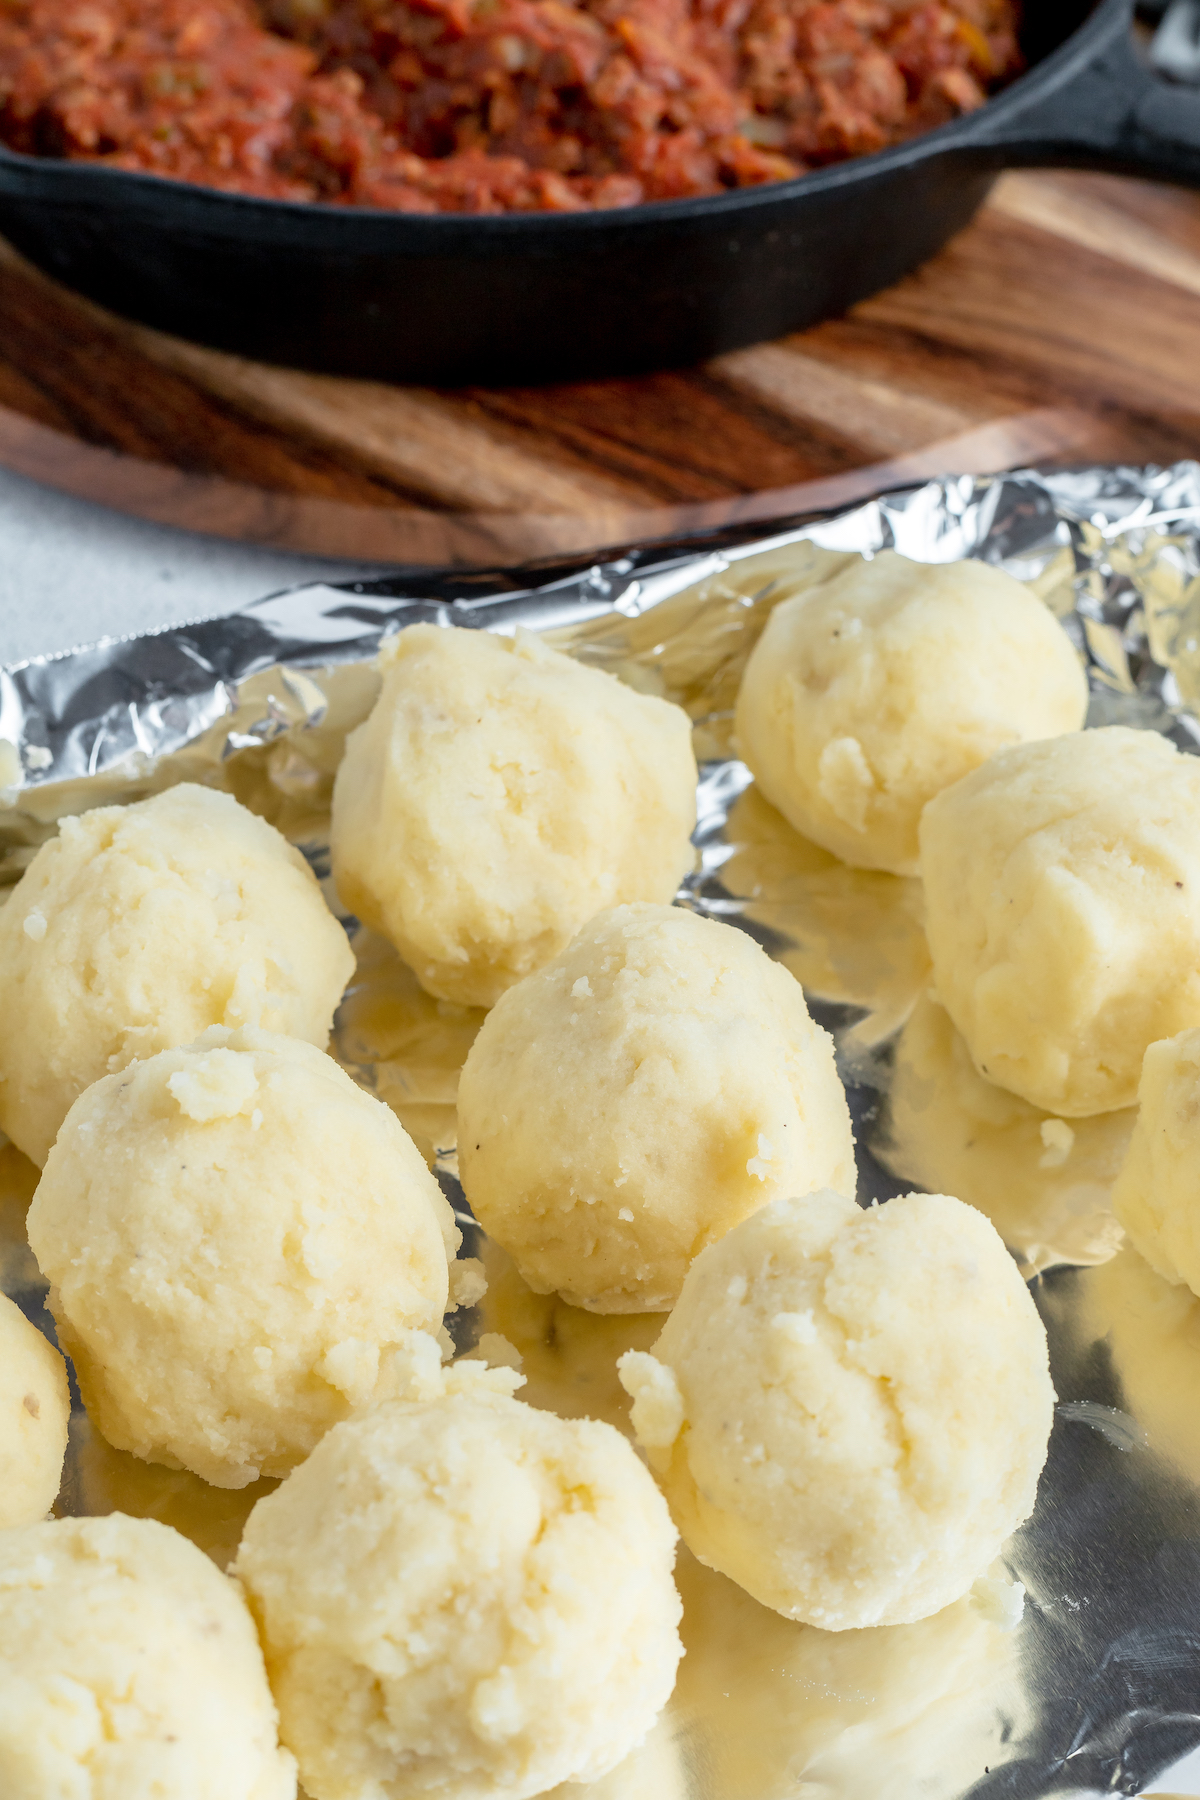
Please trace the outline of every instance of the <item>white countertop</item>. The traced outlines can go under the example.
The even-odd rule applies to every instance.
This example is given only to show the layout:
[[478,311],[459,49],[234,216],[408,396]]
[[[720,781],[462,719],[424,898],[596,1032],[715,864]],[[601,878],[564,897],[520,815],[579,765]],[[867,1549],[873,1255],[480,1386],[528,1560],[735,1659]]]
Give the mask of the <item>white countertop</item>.
[[120,635],[230,610],[277,589],[309,581],[378,572],[374,565],[331,562],[177,531],[126,517],[0,470],[0,665],[66,648],[107,635]]

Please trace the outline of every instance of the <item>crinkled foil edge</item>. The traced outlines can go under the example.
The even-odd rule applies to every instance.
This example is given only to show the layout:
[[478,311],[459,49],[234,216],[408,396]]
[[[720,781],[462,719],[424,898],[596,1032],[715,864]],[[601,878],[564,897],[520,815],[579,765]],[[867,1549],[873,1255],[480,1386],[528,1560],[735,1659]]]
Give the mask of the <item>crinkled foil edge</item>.
[[[1200,726],[1190,708],[1200,550],[1200,464],[1188,460],[1168,468],[1098,467],[945,478],[911,486],[821,518],[782,522],[775,531],[631,550],[608,560],[471,573],[409,573],[346,585],[313,584],[279,592],[228,615],[36,658],[0,670],[0,805],[21,811],[39,790],[85,777],[142,772],[227,721],[230,751],[267,742],[294,725],[317,721],[324,698],[304,672],[371,658],[385,637],[414,622],[548,631],[616,614],[638,618],[678,593],[753,554],[805,540],[829,549],[870,553],[889,547],[926,562],[977,556],[1041,586],[1057,571],[1055,607],[1086,655],[1102,713],[1172,734],[1187,749],[1200,745]],[[257,716],[241,717],[240,694],[250,678],[276,668],[282,673],[272,705]]]

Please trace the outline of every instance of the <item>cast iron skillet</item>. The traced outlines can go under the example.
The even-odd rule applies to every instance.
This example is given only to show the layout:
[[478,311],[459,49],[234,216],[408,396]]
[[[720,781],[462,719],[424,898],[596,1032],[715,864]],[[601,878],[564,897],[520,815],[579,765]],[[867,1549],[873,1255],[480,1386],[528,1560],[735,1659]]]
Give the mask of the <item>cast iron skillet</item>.
[[0,151],[0,230],[36,264],[115,311],[208,344],[267,360],[346,374],[443,383],[581,377],[680,365],[810,324],[897,280],[968,222],[1000,168],[1017,164],[1091,167],[1200,183],[1200,96],[1162,82],[1140,63],[1131,40],[1131,0],[1026,0],[1028,72],[976,113],[903,145],[782,183],[622,210],[561,215],[423,216],[245,198],[148,176]]

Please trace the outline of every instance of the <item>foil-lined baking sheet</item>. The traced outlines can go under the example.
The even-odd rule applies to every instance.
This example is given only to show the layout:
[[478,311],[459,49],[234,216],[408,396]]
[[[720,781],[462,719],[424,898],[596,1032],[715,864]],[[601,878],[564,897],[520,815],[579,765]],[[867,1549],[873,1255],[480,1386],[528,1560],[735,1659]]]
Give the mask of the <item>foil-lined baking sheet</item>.
[[[1004,1631],[984,1590],[920,1625],[830,1634],[782,1620],[680,1552],[686,1652],[675,1697],[647,1743],[601,1784],[563,1788],[559,1800],[1028,1800],[1059,1794],[1200,1794],[1200,1301],[1160,1280],[1122,1241],[1107,1203],[1133,1115],[1059,1122],[979,1078],[947,1017],[929,998],[919,882],[849,869],[795,834],[757,793],[731,745],[732,710],[744,662],[774,603],[823,578],[849,556],[890,546],[923,561],[979,556],[1031,583],[1062,621],[1090,670],[1090,724],[1130,723],[1200,751],[1200,467],[1089,469],[934,481],[774,533],[639,550],[603,562],[473,574],[416,574],[277,594],[236,614],[0,670],[0,898],[66,813],[137,798],[185,778],[227,788],[299,843],[327,888],[329,793],[346,734],[370,709],[377,687],[370,661],[384,636],[418,620],[544,632],[558,647],[689,710],[701,769],[696,865],[679,902],[747,930],[803,982],[813,1012],[834,1034],[858,1138],[861,1199],[885,1198],[914,1186],[954,1193],[991,1216],[1027,1273],[1049,1331],[1059,1410],[1035,1516],[1011,1541],[1005,1561],[1028,1593],[1022,1624]],[[330,1048],[361,1082],[391,1104],[437,1170],[490,1277],[484,1301],[447,1322],[463,1354],[491,1332],[519,1351],[532,1403],[627,1424],[614,1361],[625,1348],[652,1346],[661,1317],[596,1317],[532,1293],[471,1222],[456,1180],[454,1107],[458,1072],[483,1014],[431,1000],[384,942],[349,922],[359,962]],[[144,1513],[182,1528],[224,1565],[264,1484],[232,1494],[110,1449],[77,1412],[60,1511]],[[8,1144],[0,1145],[0,1284],[48,1331],[44,1287],[23,1235],[37,1171]]]

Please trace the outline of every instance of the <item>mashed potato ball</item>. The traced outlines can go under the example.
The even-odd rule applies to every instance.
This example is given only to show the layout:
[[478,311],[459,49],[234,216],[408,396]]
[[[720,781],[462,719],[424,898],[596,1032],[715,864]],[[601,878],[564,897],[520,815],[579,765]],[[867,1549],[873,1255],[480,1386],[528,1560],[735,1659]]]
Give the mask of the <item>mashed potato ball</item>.
[[1113,1188],[1112,1206],[1134,1247],[1168,1283],[1185,1284],[1200,1296],[1200,1029],[1194,1029],[1149,1046],[1145,1054],[1138,1093],[1139,1111],[1126,1157]]
[[1132,1105],[1148,1044],[1200,1023],[1200,758],[1180,753],[1158,733],[1113,727],[1006,750],[929,804],[921,825],[921,861],[935,994],[959,1030],[981,1074],[1055,1116],[1086,1116]]
[[1083,725],[1089,690],[1078,656],[1054,616],[1026,586],[995,567],[973,560],[926,566],[886,550],[846,568],[819,587],[776,606],[747,664],[736,712],[736,738],[762,792],[799,832],[853,865],[913,874],[918,856],[917,828],[925,804],[1005,745],[1075,731]]
[[0,1127],[40,1167],[71,1105],[85,1087],[136,1058],[192,1040],[211,1024],[260,1026],[325,1046],[335,1006],[354,969],[353,954],[303,858],[276,830],[225,794],[186,783],[132,806],[101,808],[61,822],[59,836],[40,848],[0,915]]
[[618,1368],[634,1402],[631,1418],[689,1549],[777,1612],[831,1630],[911,1622],[933,1614],[967,1592],[1032,1509],[1054,1412],[1045,1333],[1032,1299],[999,1236],[983,1216],[952,1197],[914,1194],[865,1211],[833,1192],[779,1201],[753,1215],[698,1257],[652,1354],[627,1352]]
[[0,1294],[0,1529],[27,1524],[45,1517],[58,1494],[68,1438],[70,1398],[64,1359],[11,1300]]
[[671,1692],[681,1651],[677,1630],[682,1608],[671,1577],[676,1537],[661,1496],[630,1445],[609,1424],[563,1419],[511,1399],[512,1374],[469,1362],[441,1374],[435,1345],[427,1344],[427,1364],[409,1399],[389,1401],[334,1428],[302,1467],[251,1513],[235,1566],[260,1624],[284,1741],[296,1754],[304,1787],[314,1800],[368,1800],[444,1796],[447,1800],[524,1799],[564,1781],[596,1780],[642,1741]]
[[107,1517],[57,1520],[0,1533],[0,1791],[6,1800],[239,1800],[292,1800],[296,1790],[294,1762],[277,1742],[277,1719],[252,1618],[239,1591],[194,1545],[164,1524],[115,1514]]
[[851,1123],[829,1036],[810,1019],[800,985],[743,932],[673,907],[634,904],[596,917],[553,964],[506,994],[484,1023],[466,1060],[459,1086],[459,1162],[467,1199],[484,1229],[512,1255],[528,1285],[599,1313],[668,1310],[679,1295],[688,1266],[701,1249],[775,1196],[833,1185],[853,1192],[855,1177]]
[[388,1391],[396,1355],[412,1328],[438,1329],[447,1303],[448,1263],[460,1240],[450,1209],[416,1148],[388,1108],[359,1089],[327,1055],[295,1039],[215,1027],[190,1047],[168,1051],[94,1084],[71,1109],[28,1212],[28,1239],[52,1287],[51,1305],[92,1417],[108,1441],[145,1459],[191,1470],[219,1487],[241,1487],[263,1474],[282,1475],[303,1459],[333,1423]]
[[625,900],[669,901],[693,863],[696,771],[689,718],[678,706],[637,693],[617,679],[552,650],[528,631],[507,639],[481,630],[414,625],[398,633],[381,651],[382,691],[372,715],[349,739],[334,788],[332,848],[335,878],[344,904],[391,941],[430,993],[455,1002],[490,1007],[510,985],[550,961],[594,912]]

